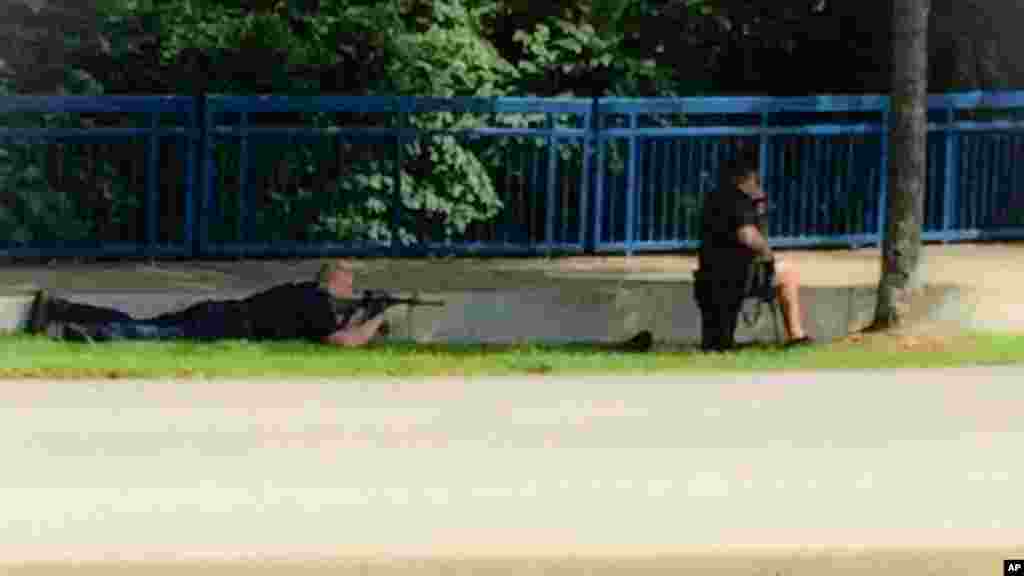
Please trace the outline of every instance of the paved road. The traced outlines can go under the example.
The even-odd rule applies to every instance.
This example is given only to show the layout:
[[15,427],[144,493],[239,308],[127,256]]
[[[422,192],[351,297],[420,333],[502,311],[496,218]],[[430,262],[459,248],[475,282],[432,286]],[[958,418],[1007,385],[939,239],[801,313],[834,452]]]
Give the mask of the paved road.
[[1024,543],[1024,371],[1023,367],[871,373],[807,373],[767,376],[608,378],[573,381],[538,378],[412,382],[4,382],[0,415],[0,562],[67,559],[90,560],[389,554],[616,554],[709,552],[724,544],[779,550],[835,546],[1018,546]]

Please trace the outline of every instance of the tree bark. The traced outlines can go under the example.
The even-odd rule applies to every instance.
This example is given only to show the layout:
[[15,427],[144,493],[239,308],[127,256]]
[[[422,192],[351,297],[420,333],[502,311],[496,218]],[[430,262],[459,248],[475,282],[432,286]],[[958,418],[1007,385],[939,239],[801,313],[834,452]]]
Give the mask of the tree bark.
[[921,287],[920,261],[926,174],[927,100],[928,56],[927,46],[930,0],[900,0],[893,3],[892,28],[892,78],[890,104],[889,154],[887,215],[882,246],[882,269],[873,328],[883,330],[898,327],[905,323],[914,292]]

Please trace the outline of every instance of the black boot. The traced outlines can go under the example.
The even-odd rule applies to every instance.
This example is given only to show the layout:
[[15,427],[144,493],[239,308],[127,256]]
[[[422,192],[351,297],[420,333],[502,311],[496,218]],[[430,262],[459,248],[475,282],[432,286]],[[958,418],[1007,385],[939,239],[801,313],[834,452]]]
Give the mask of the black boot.
[[651,332],[647,330],[643,330],[622,344],[622,349],[631,352],[645,352],[650,350],[653,346],[653,336]]
[[27,332],[34,335],[42,333],[46,328],[49,316],[50,298],[48,292],[44,289],[40,289],[36,294],[31,307],[29,319],[27,327]]

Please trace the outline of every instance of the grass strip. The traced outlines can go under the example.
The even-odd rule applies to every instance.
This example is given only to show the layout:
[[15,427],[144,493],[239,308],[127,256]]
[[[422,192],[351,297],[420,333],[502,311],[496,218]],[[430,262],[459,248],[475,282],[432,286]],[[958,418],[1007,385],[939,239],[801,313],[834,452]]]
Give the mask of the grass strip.
[[789,350],[767,345],[754,345],[729,354],[705,354],[687,346],[659,346],[647,353],[625,353],[598,343],[554,345],[420,344],[399,342],[374,345],[363,349],[338,349],[303,343],[258,343],[231,341],[212,343],[172,342],[127,342],[96,344],[64,343],[31,336],[0,336],[0,379],[191,378],[307,378],[487,376],[534,374],[571,375],[861,369],[928,368],[980,365],[1024,364],[1024,335],[977,333],[938,338],[884,335],[855,336],[842,341]]

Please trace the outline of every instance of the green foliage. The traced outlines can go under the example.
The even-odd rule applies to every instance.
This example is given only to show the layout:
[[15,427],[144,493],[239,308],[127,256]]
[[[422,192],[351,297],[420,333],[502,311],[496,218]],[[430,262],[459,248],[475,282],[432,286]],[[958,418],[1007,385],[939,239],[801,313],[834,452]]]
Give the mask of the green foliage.
[[[414,16],[413,25],[403,23],[401,31],[388,40],[388,51],[394,56],[387,67],[396,93],[441,96],[493,96],[505,94],[516,75],[515,68],[500,56],[494,46],[480,35],[481,17],[488,7],[471,8],[460,0],[428,2],[424,11],[414,5],[406,16]],[[495,217],[501,206],[493,182],[480,159],[450,134],[425,134],[420,140],[405,145],[406,162],[402,172],[402,216],[398,241],[409,244],[415,239],[446,240],[464,232],[470,224]],[[359,204],[328,220],[329,224],[346,235],[361,231],[374,241],[392,241],[390,202],[394,196],[394,180],[391,169],[382,174],[372,172],[381,167],[379,162],[363,162],[339,185],[349,198],[361,194],[367,196]],[[455,131],[482,127],[483,121],[471,115],[437,112],[412,115],[408,123],[422,131]]]
[[[693,67],[680,70],[680,54],[695,54],[685,25],[693,18],[697,18],[703,2],[690,2],[683,5],[678,2],[621,0],[589,0],[542,9],[525,4],[518,7],[525,23],[512,33],[511,39],[520,56],[516,61],[523,79],[519,86],[522,92],[540,95],[558,94],[573,95],[668,96],[690,91],[701,83],[703,72]],[[670,13],[675,15],[675,22],[667,17]]]
[[[463,234],[471,223],[493,219],[501,207],[492,179],[481,161],[449,135],[438,135],[425,142],[416,142],[405,145],[408,161],[403,163],[401,207],[397,239],[392,232],[392,208],[395,197],[394,160],[387,157],[356,161],[345,167],[345,174],[324,189],[315,191],[301,185],[287,192],[271,190],[272,203],[261,213],[259,226],[261,240],[294,240],[296,235],[322,240],[413,244],[419,241],[441,241]],[[307,214],[316,214],[306,231],[297,231],[288,226],[289,222],[304,221]],[[310,166],[325,158],[315,154],[298,164]]]
[[[598,34],[590,22],[576,22],[556,17],[550,17],[544,22],[540,23],[532,30],[518,30],[512,39],[521,44],[525,57],[518,64],[524,79],[524,84],[533,88],[532,92],[542,93],[557,85],[558,77],[580,77],[592,74],[603,73],[613,79],[608,89],[611,93],[628,94],[642,80],[656,80],[663,74],[653,60],[647,59],[640,61],[630,58],[623,53],[623,38],[616,34]],[[572,90],[565,90],[564,94],[571,94]]]
[[397,93],[446,97],[457,96],[493,96],[507,94],[517,76],[516,69],[500,55],[490,41],[480,34],[481,16],[486,9],[472,10],[460,0],[441,0],[429,3],[429,15],[416,17],[416,26],[403,25],[388,41],[387,48],[392,55],[387,68]]
[[463,233],[470,224],[480,221],[486,221],[498,214],[501,204],[490,175],[478,157],[459,144],[452,135],[434,135],[426,145],[417,143],[410,146],[419,157],[428,159],[428,168],[413,176],[414,188],[408,197],[403,197],[404,208],[422,212],[430,222],[437,222],[446,240]]
[[80,216],[70,194],[50,187],[34,150],[27,146],[10,145],[0,147],[0,189],[6,191],[0,205],[0,242],[18,245],[26,245],[42,240],[78,241],[87,239],[93,232],[91,223]]
[[[184,64],[197,52],[206,56],[212,69],[233,70],[243,61],[265,61],[269,64],[255,80],[246,75],[216,74],[208,89],[215,92],[254,93],[268,90],[292,94],[319,91],[319,81],[302,71],[340,69],[361,57],[381,60],[383,73],[364,88],[369,93],[447,96],[490,96],[507,94],[518,73],[481,33],[480,19],[492,7],[455,0],[397,3],[320,1],[239,3],[226,0],[156,0],[149,2],[122,2],[110,13],[153,22],[160,38],[159,52],[162,65]],[[262,236],[283,240],[310,236],[321,239],[391,241],[392,175],[390,161],[355,161],[334,184],[335,189],[316,194],[299,180],[288,190],[266,189],[270,204],[258,216]],[[403,176],[403,222],[400,241],[411,242],[427,221],[432,235],[448,237],[462,232],[473,222],[493,217],[500,207],[494,186],[479,159],[450,136],[431,138],[431,143],[407,143]],[[434,113],[410,117],[410,123],[421,130],[438,130],[477,127],[483,124],[470,116]],[[289,158],[291,172],[301,174],[319,169],[319,158]],[[320,213],[305,231],[284,223],[303,220],[311,212]],[[336,207],[321,199],[340,193],[345,201]],[[320,118],[318,125],[330,124],[329,119]]]
[[[356,165],[350,175],[340,181],[331,193],[340,195],[346,199],[346,205],[338,211],[321,216],[313,227],[315,231],[334,240],[345,241],[369,241],[389,244],[395,240],[407,246],[416,242],[414,231],[410,229],[410,216],[408,212],[404,213],[398,228],[398,238],[393,238],[391,223],[392,203],[395,187],[392,162],[366,161]],[[411,177],[402,172],[403,204],[407,204],[415,194],[415,186]]]
[[[137,63],[133,69],[153,71],[155,87],[181,93],[192,93],[200,79],[208,92],[306,94],[339,90],[325,87],[332,77],[347,93],[464,96],[587,94],[593,89],[619,95],[672,94],[678,83],[678,66],[635,41],[637,23],[655,21],[677,1],[587,0],[570,4],[541,5],[513,0],[349,0],[101,0],[111,61]],[[544,116],[519,115],[491,120],[468,114],[418,113],[406,119],[423,136],[404,145],[400,238],[392,238],[393,161],[389,158],[353,158],[323,190],[313,180],[326,161],[320,154],[287,156],[288,172],[300,175],[284,187],[261,182],[251,193],[265,199],[254,216],[261,240],[314,239],[392,241],[441,240],[459,237],[472,225],[495,218],[503,208],[493,180],[512,139],[498,138],[470,147],[448,132],[496,124],[507,126],[544,126]],[[583,160],[579,147],[559,146],[562,161],[577,166]],[[105,76],[128,86],[131,78],[112,66]],[[683,47],[688,35],[678,33],[669,51]],[[705,3],[689,1],[681,10],[692,14]],[[228,212],[238,202],[226,197],[221,203]],[[316,119],[319,126],[335,125],[333,118]],[[547,145],[543,139],[532,139],[534,147]]]
[[[52,188],[46,176],[45,163],[38,145],[14,144],[3,143],[0,147],[0,216],[0,242],[18,245],[26,245],[42,240],[80,241],[89,238],[93,231],[92,223],[80,216],[73,194]],[[35,126],[70,127],[74,121],[68,114],[11,114],[0,118],[0,125],[7,127],[28,127]],[[73,82],[71,89],[93,92],[99,88],[87,74],[72,70],[68,75]],[[13,93],[10,82],[0,82],[0,96]]]

